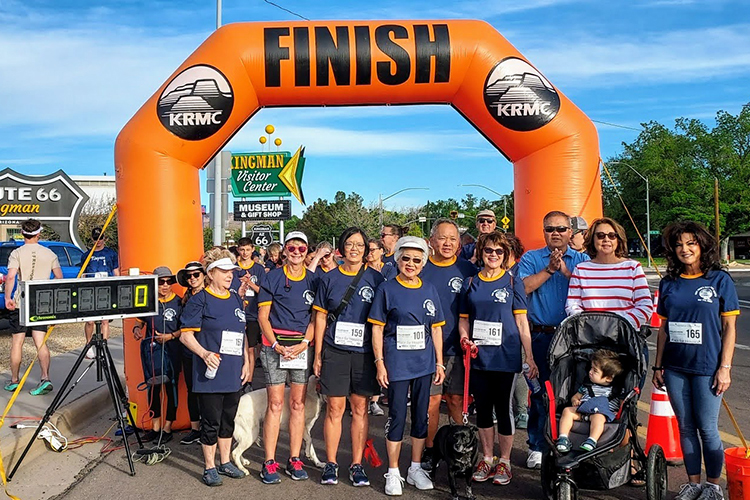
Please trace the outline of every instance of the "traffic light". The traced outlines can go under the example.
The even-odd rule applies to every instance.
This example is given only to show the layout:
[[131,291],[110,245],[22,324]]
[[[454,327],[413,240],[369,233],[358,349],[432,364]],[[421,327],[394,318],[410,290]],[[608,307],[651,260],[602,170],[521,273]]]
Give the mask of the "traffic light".
[[453,210],[451,211],[450,212],[450,218],[456,220],[458,216],[458,211],[454,210]]

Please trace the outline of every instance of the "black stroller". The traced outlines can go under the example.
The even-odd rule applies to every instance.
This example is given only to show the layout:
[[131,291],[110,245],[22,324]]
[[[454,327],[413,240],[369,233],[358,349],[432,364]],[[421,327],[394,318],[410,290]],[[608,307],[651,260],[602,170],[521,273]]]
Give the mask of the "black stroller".
[[[667,466],[663,451],[657,444],[653,445],[647,457],[638,440],[637,402],[640,394],[639,383],[647,370],[644,338],[623,317],[607,312],[587,312],[567,318],[558,328],[551,343],[548,358],[551,371],[550,379],[544,388],[548,414],[545,436],[551,450],[543,456],[541,477],[544,496],[550,500],[575,500],[578,496],[578,489],[609,490],[623,485],[631,479],[631,455],[638,464],[646,483],[648,500],[663,500],[667,492]],[[574,450],[563,455],[556,450],[555,443],[558,436],[558,424],[563,408],[569,405],[572,397],[587,376],[590,354],[599,349],[608,349],[619,354],[625,371],[613,382],[613,390],[620,395],[621,405],[615,421],[605,424],[605,430],[593,451],[582,451],[578,448],[589,435],[589,422],[576,421],[569,435]]]

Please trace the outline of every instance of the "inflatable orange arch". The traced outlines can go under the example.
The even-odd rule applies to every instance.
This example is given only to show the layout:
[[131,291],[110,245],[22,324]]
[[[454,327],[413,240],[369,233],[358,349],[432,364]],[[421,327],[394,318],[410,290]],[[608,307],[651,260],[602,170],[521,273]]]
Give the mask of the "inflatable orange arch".
[[[483,21],[452,20],[448,21],[352,21],[244,23],[226,25],[213,33],[141,108],[118,135],[115,148],[120,256],[123,266],[149,270],[164,264],[175,270],[202,255],[203,241],[198,172],[261,107],[450,104],[514,165],[515,229],[527,248],[543,247],[542,218],[550,210],[560,210],[592,220],[602,214],[598,137],[592,122],[492,27]],[[134,388],[142,379],[138,348],[131,336],[125,334],[126,376],[131,401],[137,402],[140,416],[148,406],[144,394]],[[185,399],[182,391],[178,426],[186,423]],[[473,181],[471,172],[461,172],[457,180]]]

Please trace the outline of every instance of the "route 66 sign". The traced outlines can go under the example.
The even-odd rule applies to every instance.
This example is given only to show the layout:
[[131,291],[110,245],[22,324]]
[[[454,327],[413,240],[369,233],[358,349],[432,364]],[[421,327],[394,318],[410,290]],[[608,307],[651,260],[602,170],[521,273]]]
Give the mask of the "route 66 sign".
[[255,224],[252,228],[251,238],[255,246],[265,247],[273,242],[273,238],[272,234],[273,230],[272,226],[267,224]]

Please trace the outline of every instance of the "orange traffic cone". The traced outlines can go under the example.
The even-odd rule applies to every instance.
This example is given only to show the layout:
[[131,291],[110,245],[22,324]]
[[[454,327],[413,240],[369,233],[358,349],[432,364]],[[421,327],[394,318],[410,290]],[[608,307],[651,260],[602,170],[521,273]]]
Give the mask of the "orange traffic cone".
[[662,320],[657,313],[657,309],[659,298],[659,293],[657,289],[654,293],[653,306],[653,310],[650,323],[650,327],[658,329],[661,325]]
[[646,454],[653,444],[659,444],[663,450],[668,463],[672,465],[678,465],[683,463],[683,456],[680,443],[678,423],[670,402],[666,391],[654,388],[651,395],[651,401],[646,440]]

